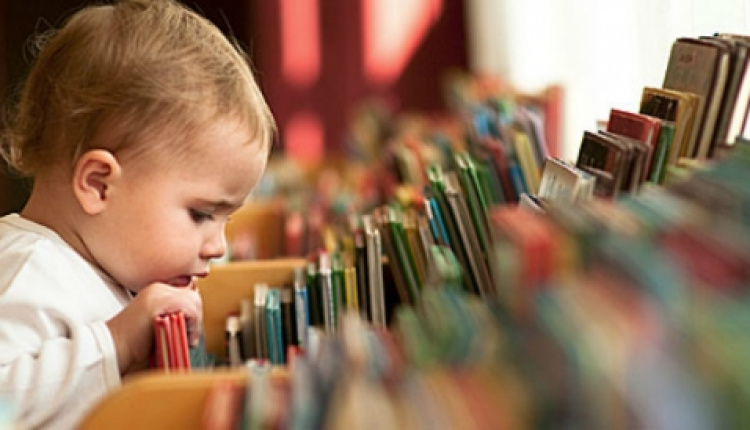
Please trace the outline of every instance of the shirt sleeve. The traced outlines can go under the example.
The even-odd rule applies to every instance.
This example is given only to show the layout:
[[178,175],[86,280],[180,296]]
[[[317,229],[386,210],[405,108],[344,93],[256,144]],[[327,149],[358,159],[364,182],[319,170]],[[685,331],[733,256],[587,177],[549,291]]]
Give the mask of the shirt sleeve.
[[11,399],[18,413],[18,419],[23,425],[36,428],[52,420],[60,425],[65,416],[78,417],[108,391],[121,384],[113,341],[104,321],[86,323],[75,321],[54,308],[42,308],[23,303],[3,302],[0,306],[0,395]]

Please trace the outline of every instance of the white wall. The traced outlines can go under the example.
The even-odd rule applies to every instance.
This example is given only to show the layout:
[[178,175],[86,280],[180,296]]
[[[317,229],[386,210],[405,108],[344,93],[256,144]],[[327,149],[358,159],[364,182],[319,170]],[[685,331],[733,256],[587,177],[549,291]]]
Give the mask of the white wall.
[[636,111],[643,86],[661,86],[672,42],[679,37],[695,37],[721,32],[750,34],[750,0],[467,0],[467,13],[470,50],[470,65],[475,72],[500,74],[521,91],[536,92],[551,84],[562,84],[565,92],[563,146],[561,156],[575,160],[584,130],[595,130],[597,120],[605,120],[613,107]]

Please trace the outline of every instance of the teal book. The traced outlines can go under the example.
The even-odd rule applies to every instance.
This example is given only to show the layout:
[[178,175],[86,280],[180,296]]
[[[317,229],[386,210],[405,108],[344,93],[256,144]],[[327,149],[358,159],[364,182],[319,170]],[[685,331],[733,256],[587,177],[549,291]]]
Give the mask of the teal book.
[[272,364],[280,365],[285,363],[285,357],[282,320],[281,315],[281,299],[279,289],[275,288],[270,288],[266,296],[266,314],[268,337],[267,335],[269,357]]

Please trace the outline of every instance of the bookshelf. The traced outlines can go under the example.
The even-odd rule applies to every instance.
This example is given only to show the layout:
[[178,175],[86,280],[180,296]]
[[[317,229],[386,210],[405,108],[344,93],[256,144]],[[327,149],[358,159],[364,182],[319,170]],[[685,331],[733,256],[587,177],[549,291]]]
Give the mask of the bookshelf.
[[241,299],[253,298],[253,289],[257,283],[262,282],[272,286],[281,286],[293,282],[293,269],[304,265],[305,259],[272,259],[264,260],[230,263],[213,267],[209,276],[199,281],[198,286],[203,301],[204,311],[204,327],[207,351],[220,359],[226,358],[225,333],[226,317],[231,314],[239,312]]
[[[124,380],[122,387],[102,400],[83,421],[81,429],[179,428],[184,429],[202,429],[202,412],[209,390],[219,381],[224,381],[240,388],[247,384],[248,372],[240,368],[217,367],[209,369],[197,369],[187,373],[165,373],[158,371],[149,371]],[[204,329],[207,351],[219,360],[226,359],[225,326],[227,314],[238,313],[241,299],[253,297],[253,287],[260,281],[274,286],[292,282],[294,268],[304,264],[304,260],[292,258],[230,263],[213,267],[209,276],[199,281],[198,286],[204,305]],[[272,377],[277,383],[283,383],[289,376],[284,368],[275,368]]]

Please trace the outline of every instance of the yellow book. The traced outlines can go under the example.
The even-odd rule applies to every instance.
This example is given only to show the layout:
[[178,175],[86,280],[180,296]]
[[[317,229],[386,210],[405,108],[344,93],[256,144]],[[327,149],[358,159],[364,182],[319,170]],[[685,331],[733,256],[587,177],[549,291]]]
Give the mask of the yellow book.
[[514,130],[513,135],[513,143],[517,158],[525,181],[530,194],[536,195],[539,189],[540,181],[540,168],[537,164],[533,151],[529,137],[525,132],[518,130]]
[[344,272],[346,307],[348,309],[359,310],[359,302],[358,297],[357,282],[356,269],[353,267],[345,267]]
[[692,139],[696,115],[701,97],[693,93],[669,89],[649,87],[644,87],[642,94],[639,113],[657,117],[663,120],[674,122],[675,128],[673,142],[668,155],[667,164],[672,165],[676,164],[679,158],[694,153],[695,143]]

